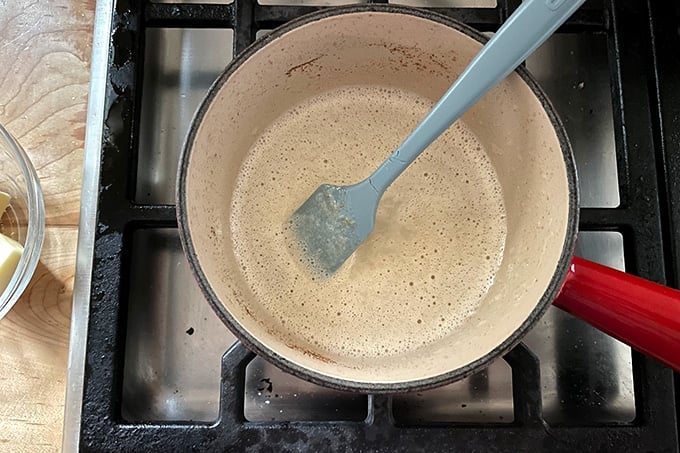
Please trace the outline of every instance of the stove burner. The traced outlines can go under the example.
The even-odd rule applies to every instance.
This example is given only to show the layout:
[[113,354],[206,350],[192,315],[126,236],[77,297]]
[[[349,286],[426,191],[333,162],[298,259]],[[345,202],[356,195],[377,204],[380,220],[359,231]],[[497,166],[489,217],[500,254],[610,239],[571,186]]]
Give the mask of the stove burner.
[[[237,344],[204,301],[190,274],[177,237],[174,205],[174,176],[180,144],[195,109],[210,84],[229,59],[263,33],[301,15],[327,6],[278,4],[282,0],[237,0],[229,4],[156,3],[121,0],[114,3],[99,175],[98,214],[92,265],[81,415],[77,422],[79,448],[84,451],[223,451],[499,451],[678,451],[677,406],[672,371],[555,308],[551,310],[519,347],[481,373],[437,390],[389,397],[345,393],[314,386],[282,372]],[[659,2],[591,0],[526,64],[548,93],[562,117],[574,147],[581,182],[582,204],[578,254],[659,282],[680,283],[680,111],[679,6]],[[495,30],[519,0],[449,0],[436,3],[435,10],[486,32]],[[405,0],[417,6],[436,0]]]

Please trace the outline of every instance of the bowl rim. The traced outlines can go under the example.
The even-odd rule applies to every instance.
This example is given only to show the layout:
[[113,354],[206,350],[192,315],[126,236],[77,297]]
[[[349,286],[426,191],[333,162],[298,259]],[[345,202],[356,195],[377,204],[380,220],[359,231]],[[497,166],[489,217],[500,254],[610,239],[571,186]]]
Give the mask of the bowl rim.
[[0,296],[0,320],[4,317],[16,303],[27,287],[37,267],[44,242],[45,228],[45,213],[44,200],[41,185],[36,171],[28,155],[15,138],[0,124],[0,140],[4,141],[15,159],[26,182],[28,221],[26,236],[23,251],[13,275],[9,283]]
[[357,13],[395,13],[432,21],[449,27],[470,37],[484,45],[489,39],[477,30],[456,20],[431,10],[387,4],[360,4],[335,7],[313,12],[292,20],[277,28],[266,36],[254,42],[232,60],[212,85],[195,113],[181,150],[176,183],[177,220],[181,243],[193,274],[202,292],[220,319],[246,347],[288,373],[316,384],[340,390],[366,393],[385,394],[423,390],[436,387],[462,379],[486,367],[494,360],[504,355],[516,346],[547,310],[559,292],[570,267],[578,232],[579,210],[578,181],[572,149],[564,126],[551,102],[532,75],[522,65],[514,71],[526,83],[545,111],[557,136],[564,162],[569,193],[567,225],[561,253],[554,273],[544,293],[530,314],[512,334],[488,353],[464,366],[436,375],[414,380],[391,382],[379,382],[359,381],[331,376],[302,366],[284,357],[266,346],[254,335],[249,332],[228,312],[211,286],[201,266],[191,237],[187,212],[186,180],[194,141],[205,114],[223,86],[248,59],[271,42],[300,27],[326,18]]

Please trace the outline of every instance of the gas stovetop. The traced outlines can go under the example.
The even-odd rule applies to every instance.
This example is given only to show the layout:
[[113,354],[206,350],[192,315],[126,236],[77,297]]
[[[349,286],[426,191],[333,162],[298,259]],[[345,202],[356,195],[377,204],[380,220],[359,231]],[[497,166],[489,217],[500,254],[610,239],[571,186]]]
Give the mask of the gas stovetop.
[[[246,0],[206,4],[100,0],[97,9],[87,133],[77,274],[75,283],[64,451],[388,451],[678,451],[677,405],[672,371],[554,307],[518,347],[480,373],[439,389],[389,397],[337,392],[293,378],[244,349],[222,324],[201,295],[182,252],[175,221],[174,184],[180,147],[194,111],[212,82],[230,59],[261,35],[297,16],[335,4],[335,0]],[[676,287],[680,280],[680,72],[679,2],[589,1],[568,23],[526,62],[559,111],[572,143],[579,173],[582,206],[577,255]],[[486,32],[493,32],[520,1],[470,0],[403,0],[402,4],[431,8]]]

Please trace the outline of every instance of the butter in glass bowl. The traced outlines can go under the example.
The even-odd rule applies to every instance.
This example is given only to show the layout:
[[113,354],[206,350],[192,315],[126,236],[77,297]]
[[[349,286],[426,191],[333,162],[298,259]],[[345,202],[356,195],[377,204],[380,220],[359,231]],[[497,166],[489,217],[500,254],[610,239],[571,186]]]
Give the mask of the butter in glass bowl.
[[7,130],[0,124],[0,210],[0,273],[0,319],[3,318],[24,292],[33,275],[38,264],[43,243],[45,228],[45,210],[41,186],[35,170],[27,154]]

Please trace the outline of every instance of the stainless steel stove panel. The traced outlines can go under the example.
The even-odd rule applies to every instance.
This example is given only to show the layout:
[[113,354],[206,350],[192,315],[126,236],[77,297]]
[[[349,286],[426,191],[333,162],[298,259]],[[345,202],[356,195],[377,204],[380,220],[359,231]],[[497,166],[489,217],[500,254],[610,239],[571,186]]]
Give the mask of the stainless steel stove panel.
[[497,0],[392,0],[388,3],[419,7],[457,7],[480,8],[493,8],[497,6]]
[[183,252],[176,229],[147,229],[135,232],[133,239],[133,254],[132,259],[124,376],[122,415],[128,421],[156,420],[160,421],[181,420],[214,421],[218,414],[221,356],[237,340],[224,326],[204,298],[194,280]]
[[170,4],[174,3],[195,4],[229,4],[233,2],[233,0],[153,0],[153,3],[166,3]]
[[511,367],[503,360],[496,360],[489,367],[467,378],[442,387],[423,392],[419,392],[395,396],[393,400],[393,411],[396,422],[410,425],[440,423],[509,423],[513,421],[514,413]]
[[[546,421],[556,424],[611,423],[624,423],[633,421],[636,413],[630,348],[580,320],[553,306],[525,338],[524,343],[539,357],[542,387],[543,414]],[[621,270],[625,270],[623,255],[623,238],[618,232],[580,232],[575,254]]]
[[136,201],[142,203],[175,204],[175,178],[180,149],[194,113],[210,86],[232,58],[233,40],[233,29],[174,29],[152,28],[146,32],[146,41],[143,88],[136,195]]
[[580,184],[580,201],[582,207],[618,207],[620,200],[619,196],[609,69],[607,62],[607,44],[605,35],[559,34],[553,36],[528,59],[526,65],[548,95],[564,123],[574,151]]
[[244,416],[248,421],[330,421],[334,420],[347,421],[358,421],[365,420],[368,414],[368,399],[366,395],[337,391],[309,383],[284,372],[258,356],[246,368],[246,374]]

